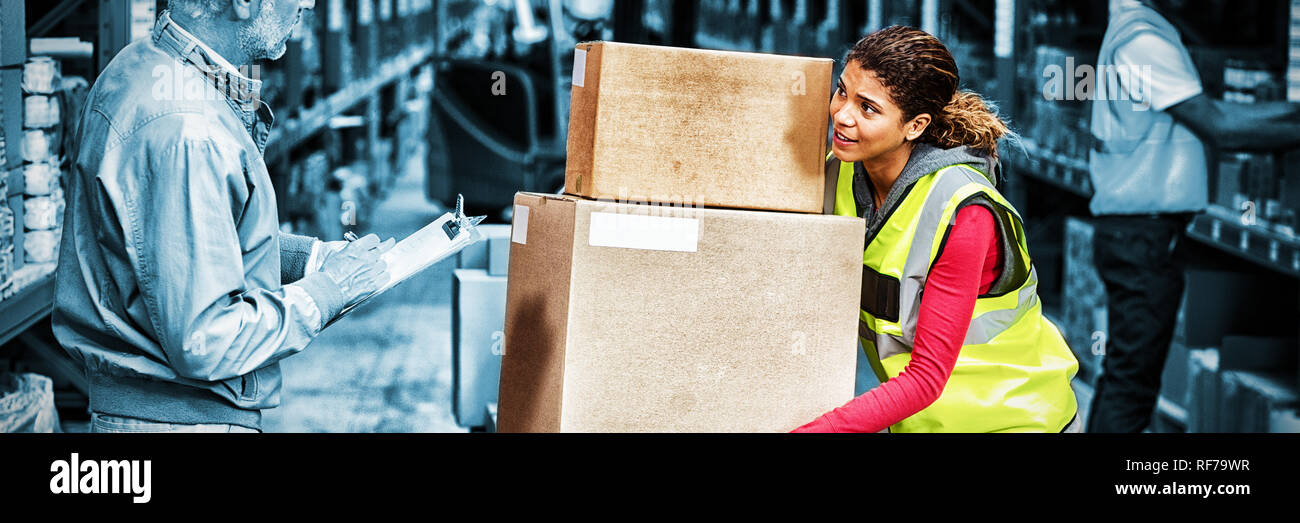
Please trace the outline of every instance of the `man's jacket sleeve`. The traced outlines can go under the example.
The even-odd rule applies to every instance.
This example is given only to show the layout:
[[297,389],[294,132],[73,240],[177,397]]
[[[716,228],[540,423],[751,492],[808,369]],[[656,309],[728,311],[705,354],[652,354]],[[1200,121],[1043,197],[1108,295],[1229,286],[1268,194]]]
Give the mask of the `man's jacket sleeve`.
[[280,286],[278,281],[260,285],[246,279],[241,244],[236,225],[252,196],[254,188],[245,176],[240,149],[216,143],[222,137],[204,136],[153,136],[131,159],[147,187],[129,208],[131,262],[139,282],[152,326],[173,369],[183,377],[212,381],[238,377],[303,349],[344,305],[344,297],[336,284],[323,273],[311,274],[292,284]]
[[312,237],[281,232],[279,236],[281,267],[281,282],[286,284],[298,281],[306,275],[313,251],[318,240]]

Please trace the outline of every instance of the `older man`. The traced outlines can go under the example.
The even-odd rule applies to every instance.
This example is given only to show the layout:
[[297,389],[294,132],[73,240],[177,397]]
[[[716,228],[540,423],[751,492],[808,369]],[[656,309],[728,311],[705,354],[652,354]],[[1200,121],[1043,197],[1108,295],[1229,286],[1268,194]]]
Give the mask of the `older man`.
[[93,432],[205,431],[243,432],[260,430],[261,410],[278,405],[281,377],[278,360],[303,350],[333,316],[388,281],[388,272],[379,255],[393,244],[372,236],[326,249],[316,239],[280,233],[275,196],[262,154],[272,121],[270,110],[257,98],[261,83],[239,70],[257,60],[279,58],[304,8],[313,8],[314,0],[170,0],[149,38],[128,45],[107,66],[95,83],[81,118],[56,284],[53,327],[60,344],[87,369]]

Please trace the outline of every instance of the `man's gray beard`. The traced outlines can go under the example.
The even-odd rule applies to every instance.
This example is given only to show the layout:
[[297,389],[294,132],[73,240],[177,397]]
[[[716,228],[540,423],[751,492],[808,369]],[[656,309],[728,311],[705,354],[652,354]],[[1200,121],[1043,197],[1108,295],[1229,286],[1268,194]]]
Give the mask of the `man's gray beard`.
[[276,61],[286,53],[287,45],[279,38],[292,30],[292,25],[296,21],[290,21],[288,27],[278,26],[271,21],[271,12],[274,6],[275,0],[265,0],[258,14],[250,23],[239,30],[239,43],[242,49],[249,57],[251,61],[267,59]]

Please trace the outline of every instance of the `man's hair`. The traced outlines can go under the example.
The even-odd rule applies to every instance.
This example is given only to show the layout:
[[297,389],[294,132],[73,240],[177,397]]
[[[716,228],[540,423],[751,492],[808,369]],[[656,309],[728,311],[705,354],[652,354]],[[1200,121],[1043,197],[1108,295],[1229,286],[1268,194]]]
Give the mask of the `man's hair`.
[[197,19],[204,19],[223,12],[230,0],[168,0],[168,9],[173,12],[182,14],[190,18]]

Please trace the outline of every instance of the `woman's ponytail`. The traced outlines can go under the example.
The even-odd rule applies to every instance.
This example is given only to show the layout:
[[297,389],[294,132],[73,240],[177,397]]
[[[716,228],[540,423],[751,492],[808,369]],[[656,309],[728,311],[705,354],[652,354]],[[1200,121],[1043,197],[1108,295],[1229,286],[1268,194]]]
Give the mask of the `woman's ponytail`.
[[965,90],[959,90],[953,96],[951,100],[938,115],[933,115],[932,122],[919,140],[945,149],[964,145],[981,151],[991,156],[996,156],[998,140],[1009,133],[1008,125],[996,114],[996,110],[977,93]]

